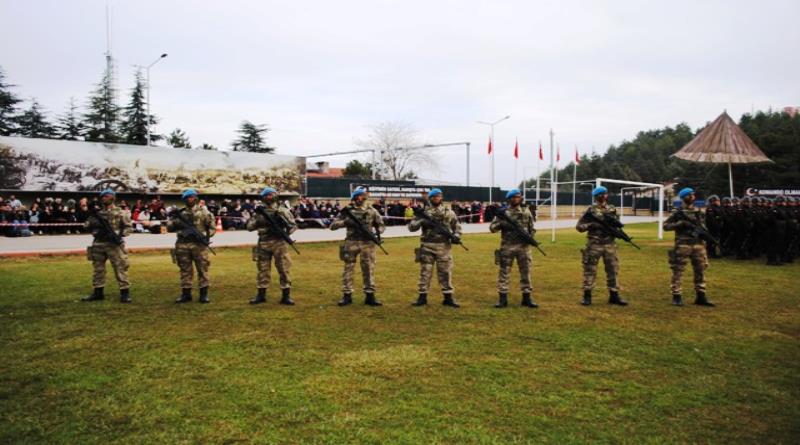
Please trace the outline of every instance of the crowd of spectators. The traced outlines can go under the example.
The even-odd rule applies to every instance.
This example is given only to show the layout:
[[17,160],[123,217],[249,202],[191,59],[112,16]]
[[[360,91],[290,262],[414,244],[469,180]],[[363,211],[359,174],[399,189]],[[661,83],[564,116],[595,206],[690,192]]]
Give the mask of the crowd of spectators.
[[[84,233],[83,225],[90,213],[90,208],[96,203],[97,197],[66,198],[56,197],[36,197],[27,207],[14,194],[7,197],[0,196],[0,234],[7,236],[29,236],[34,235]],[[134,231],[140,233],[163,233],[167,230],[164,222],[174,206],[167,206],[159,195],[148,199],[136,199],[131,206],[125,199],[117,200],[117,206],[130,211]],[[326,200],[301,198],[291,206],[287,200],[281,204],[290,208],[300,228],[325,228],[337,217],[341,209],[347,202],[343,200]],[[200,201],[214,216],[219,218],[224,230],[244,230],[247,221],[254,213],[258,201],[247,198]],[[420,200],[395,201],[375,200],[372,205],[380,213],[385,216],[387,225],[402,225],[412,218],[414,209],[424,205]],[[478,223],[484,207],[480,202],[454,202],[450,205],[463,223]],[[490,213],[491,208],[485,210]]]

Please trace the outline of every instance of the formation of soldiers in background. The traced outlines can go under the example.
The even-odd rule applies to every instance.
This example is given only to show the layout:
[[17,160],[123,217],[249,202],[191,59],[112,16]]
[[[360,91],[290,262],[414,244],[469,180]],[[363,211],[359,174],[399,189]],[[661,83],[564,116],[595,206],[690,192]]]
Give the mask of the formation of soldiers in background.
[[[687,264],[692,266],[696,305],[714,307],[707,298],[705,273],[709,256],[734,255],[741,260],[767,254],[768,264],[775,265],[792,262],[797,251],[800,208],[796,199],[780,197],[773,200],[761,198],[729,199],[710,196],[706,212],[695,207],[695,191],[687,187],[677,193],[682,202],[663,223],[663,230],[676,232],[674,247],[667,252],[672,275],[670,286],[673,306],[683,306],[681,279]],[[415,209],[408,227],[412,232],[421,230],[420,247],[415,250],[415,262],[420,264],[418,296],[413,306],[426,306],[434,268],[443,294],[442,305],[457,308],[452,282],[453,244],[468,250],[461,240],[461,226],[455,212],[443,203],[444,196],[439,188],[428,193],[423,207]],[[346,229],[345,240],[340,244],[339,259],[343,262],[341,307],[353,304],[355,265],[360,264],[366,306],[382,306],[376,296],[375,269],[377,248],[387,254],[381,239],[385,224],[379,212],[367,202],[369,194],[366,189],[358,188],[352,192],[350,204],[342,208],[330,226],[330,230]],[[507,308],[511,268],[516,261],[520,276],[521,306],[535,309],[532,278],[533,248],[546,255],[535,238],[534,215],[523,203],[521,191],[513,188],[506,195],[507,206],[495,209],[489,231],[501,234],[499,247],[494,253],[494,262],[498,268],[496,308]],[[258,243],[254,246],[252,259],[256,264],[256,295],[249,304],[265,303],[273,263],[278,273],[281,296],[280,304],[294,305],[291,295],[291,261],[289,247],[298,252],[291,237],[297,226],[292,213],[280,204],[277,190],[267,186],[261,193],[261,204],[245,227],[258,233]],[[599,262],[603,261],[610,305],[627,306],[628,302],[620,297],[618,249],[616,243],[618,239],[640,249],[624,231],[615,207],[608,202],[608,189],[599,185],[592,192],[594,202],[577,222],[576,230],[587,235],[587,242],[582,250],[583,282],[583,306],[591,306]],[[177,234],[175,247],[171,252],[173,262],[179,267],[181,293],[175,303],[191,302],[195,270],[198,277],[199,303],[209,303],[209,281],[210,254],[215,254],[210,241],[215,232],[215,218],[201,202],[197,191],[190,188],[181,194],[185,207],[169,212],[167,230]],[[92,245],[87,248],[87,255],[93,266],[93,292],[82,301],[104,300],[106,262],[112,264],[119,287],[121,303],[130,303],[129,261],[123,238],[132,232],[129,212],[115,206],[115,191],[105,190],[99,194],[99,206],[91,208],[85,227],[95,236]]]
[[800,251],[800,202],[798,198],[780,196],[771,199],[765,197],[723,198],[713,195],[707,199],[706,219],[708,229],[717,241],[708,243],[710,258],[731,257],[742,260],[766,257],[767,264],[775,266],[793,262]]

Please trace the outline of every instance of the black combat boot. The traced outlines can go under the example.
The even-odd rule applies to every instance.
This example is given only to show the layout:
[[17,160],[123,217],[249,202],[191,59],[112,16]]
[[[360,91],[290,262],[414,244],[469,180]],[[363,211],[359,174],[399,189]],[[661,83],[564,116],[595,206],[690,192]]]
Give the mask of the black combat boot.
[[120,302],[123,303],[131,303],[132,301],[131,297],[130,296],[130,289],[120,289]]
[[342,299],[338,302],[338,306],[347,306],[351,304],[352,304],[352,294],[350,293],[344,293]]
[[201,287],[199,290],[199,303],[204,304],[210,303],[210,301],[208,295],[208,287]]
[[585,306],[590,306],[592,303],[592,291],[590,290],[584,290],[583,297],[581,304]]
[[672,305],[677,306],[683,306],[682,297],[682,295],[678,293],[672,295]]
[[701,291],[697,291],[696,294],[696,298],[694,304],[697,305],[710,307],[714,307],[715,305],[706,298],[705,292]]
[[419,293],[418,300],[417,298],[416,302],[412,303],[412,306],[418,306],[416,307],[428,305],[427,304],[427,293]]
[[530,292],[523,292],[522,297],[521,306],[525,307],[534,308],[538,308],[538,304],[533,301],[532,297]]
[[499,293],[498,295],[499,299],[497,304],[494,305],[495,308],[503,308],[507,307],[508,303],[507,298],[507,293]]
[[258,288],[257,290],[257,294],[254,298],[249,301],[249,304],[253,305],[265,303],[266,301],[266,289],[262,288]]
[[192,300],[192,289],[190,288],[182,288],[181,296],[175,300],[175,303],[184,303],[191,302]]
[[286,305],[294,305],[295,303],[290,297],[291,289],[289,288],[285,288],[283,289],[282,290],[282,297],[279,303],[279,304]]
[[455,308],[459,308],[461,306],[457,303],[456,303],[453,297],[452,293],[444,293],[443,296],[443,300],[442,305],[447,306]]
[[624,300],[619,297],[619,295],[618,291],[610,291],[609,294],[609,299],[608,303],[614,305],[626,306],[628,305],[627,301]]
[[375,307],[380,306],[382,306],[382,303],[375,298],[375,294],[372,292],[367,292],[366,295],[364,303],[366,305]]
[[94,288],[93,294],[90,295],[85,297],[81,298],[81,301],[88,302],[95,301],[99,301],[104,299],[104,288],[102,287],[97,287],[99,288]]

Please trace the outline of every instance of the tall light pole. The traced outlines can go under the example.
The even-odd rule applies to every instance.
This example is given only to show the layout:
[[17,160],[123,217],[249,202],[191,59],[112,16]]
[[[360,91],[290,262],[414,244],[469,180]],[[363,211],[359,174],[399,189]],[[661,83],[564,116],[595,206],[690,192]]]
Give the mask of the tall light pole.
[[163,59],[167,57],[167,53],[163,53],[163,54],[150,64],[146,68],[147,98],[146,96],[147,104],[147,114],[146,118],[147,126],[147,132],[146,145],[149,146],[151,145],[151,113],[150,92],[151,88],[150,79],[150,69],[157,63]]
[[492,193],[495,186],[495,154],[496,150],[494,142],[494,126],[508,119],[512,116],[508,115],[498,120],[493,122],[477,121],[477,123],[489,126],[490,128],[490,141],[492,146],[491,161],[491,184],[489,192],[489,203],[492,204],[493,202],[493,195]]

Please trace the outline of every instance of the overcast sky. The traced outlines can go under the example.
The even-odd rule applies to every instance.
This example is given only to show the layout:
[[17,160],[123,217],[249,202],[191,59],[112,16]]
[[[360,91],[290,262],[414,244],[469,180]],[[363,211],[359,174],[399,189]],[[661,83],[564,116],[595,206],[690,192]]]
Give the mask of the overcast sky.
[[[184,1],[0,0],[0,64],[22,98],[37,98],[54,115],[61,112],[71,95],[83,103],[104,69],[106,3],[111,5],[113,20],[112,50],[117,63],[122,100],[127,100],[135,65],[147,65],[164,52],[170,55],[152,69],[152,108],[161,121],[157,130],[165,133],[178,126],[187,132],[193,144],[207,142],[227,149],[242,118],[270,125],[269,141],[282,154],[302,155],[352,149],[354,139],[365,138],[369,124],[393,119],[414,124],[425,143],[472,141],[472,183],[490,183],[490,162],[485,150],[489,129],[474,122],[513,116],[496,127],[496,183],[507,188],[514,183],[513,144],[518,136],[522,152],[518,178],[524,165],[535,166],[538,140],[547,145],[548,129],[553,127],[565,161],[572,158],[576,144],[581,152],[603,151],[610,145],[634,137],[637,131],[686,122],[697,129],[726,109],[736,119],[749,110],[800,104],[800,1],[464,1]],[[440,151],[441,171],[421,171],[422,176],[462,182],[466,175],[463,149]],[[347,159],[332,160],[342,166]]]

